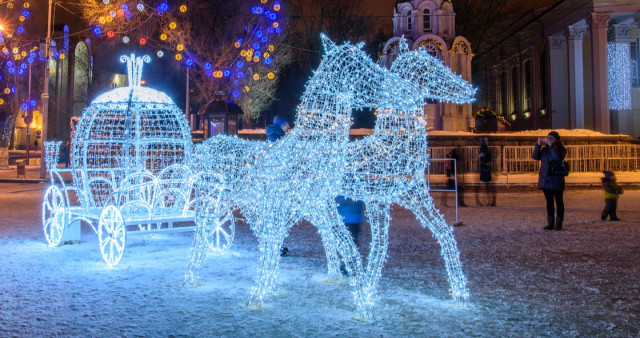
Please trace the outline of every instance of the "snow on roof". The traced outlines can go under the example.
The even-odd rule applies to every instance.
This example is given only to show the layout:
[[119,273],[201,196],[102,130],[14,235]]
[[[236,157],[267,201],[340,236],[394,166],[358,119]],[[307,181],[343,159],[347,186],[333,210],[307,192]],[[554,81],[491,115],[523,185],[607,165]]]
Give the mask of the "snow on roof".
[[[452,131],[432,130],[428,132],[428,135],[435,136],[457,136],[466,135],[471,136],[480,134],[500,137],[501,136],[546,136],[550,132],[554,130],[558,132],[561,137],[570,136],[627,136],[618,134],[616,135],[605,134],[596,131],[585,129],[574,129],[570,130],[566,129],[540,129],[536,130],[530,130],[509,132],[491,133],[474,133],[463,131]],[[350,135],[370,135],[373,133],[373,129],[359,128],[350,130]],[[240,134],[265,134],[265,129],[242,129],[237,132]]]

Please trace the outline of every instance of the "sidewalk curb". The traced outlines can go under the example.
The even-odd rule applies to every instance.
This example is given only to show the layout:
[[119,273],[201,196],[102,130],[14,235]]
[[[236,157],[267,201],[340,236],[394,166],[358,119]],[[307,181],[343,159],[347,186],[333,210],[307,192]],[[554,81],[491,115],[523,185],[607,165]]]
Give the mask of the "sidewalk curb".
[[0,179],[0,183],[30,183],[28,184],[37,183],[48,183],[49,180],[47,179],[22,179],[19,178],[15,179]]

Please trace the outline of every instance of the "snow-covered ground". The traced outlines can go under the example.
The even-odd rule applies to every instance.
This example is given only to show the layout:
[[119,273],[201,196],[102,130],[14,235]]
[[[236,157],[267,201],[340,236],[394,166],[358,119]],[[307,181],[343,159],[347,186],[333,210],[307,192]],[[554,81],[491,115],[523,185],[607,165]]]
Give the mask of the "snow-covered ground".
[[[543,196],[539,191],[515,189],[500,193],[497,207],[460,208],[460,219],[466,225],[454,228],[471,295],[469,304],[458,304],[449,299],[445,271],[437,243],[405,209],[393,208],[389,253],[380,285],[374,322],[362,322],[351,319],[355,314],[349,284],[336,285],[325,283],[325,262],[319,236],[309,224],[295,226],[285,243],[291,255],[282,259],[280,293],[270,299],[265,309],[250,310],[245,307],[257,268],[257,242],[246,224],[238,224],[234,245],[228,254],[207,257],[202,268],[202,287],[184,290],[181,286],[191,244],[191,232],[181,233],[128,236],[126,255],[117,267],[110,268],[101,260],[95,233],[84,228],[82,243],[55,248],[46,247],[40,224],[40,202],[44,184],[4,184],[0,185],[0,336],[387,336],[640,336],[640,190],[629,190],[621,197],[618,215],[623,222],[601,222],[598,215],[604,203],[601,190],[570,189],[566,193],[566,232],[546,232],[541,230],[545,217]],[[361,235],[362,251],[368,250],[367,237],[370,233],[365,226]],[[442,207],[447,219],[453,223],[455,209]],[[467,195],[467,203],[473,205],[474,195]]]

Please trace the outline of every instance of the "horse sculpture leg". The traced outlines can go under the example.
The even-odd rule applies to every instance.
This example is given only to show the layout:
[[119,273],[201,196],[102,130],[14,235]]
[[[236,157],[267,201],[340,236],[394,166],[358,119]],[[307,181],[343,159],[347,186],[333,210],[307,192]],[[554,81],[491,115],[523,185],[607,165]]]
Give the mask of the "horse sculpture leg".
[[382,268],[387,257],[388,237],[390,218],[390,205],[373,202],[367,202],[366,207],[367,216],[371,229],[371,238],[370,251],[367,259],[366,280],[366,294],[368,302],[373,302],[377,285],[381,275]]
[[[318,229],[325,249],[325,253],[327,261],[327,266],[328,270],[327,275],[329,281],[339,281],[341,277],[340,266],[340,258],[338,254],[338,251],[334,244],[334,239],[329,227],[319,226]],[[311,223],[315,225],[321,224],[316,221],[312,219]]]
[[258,237],[260,250],[259,255],[259,264],[256,282],[251,291],[251,298],[246,305],[251,308],[261,308],[264,303],[273,292],[277,285],[277,279],[279,272],[279,265],[282,246],[287,232],[287,225],[281,224],[280,225],[268,226],[263,224],[258,228],[263,230],[255,233]]
[[199,273],[202,262],[206,256],[207,252],[206,234],[210,232],[210,229],[206,229],[207,225],[212,223],[206,222],[201,218],[196,218],[196,227],[191,252],[191,256],[187,268],[183,285],[185,287],[196,287],[199,281]]
[[372,318],[372,305],[367,296],[365,281],[365,275],[362,268],[362,260],[358,249],[338,213],[337,208],[333,200],[328,200],[325,207],[325,212],[318,212],[313,218],[313,222],[318,228],[323,238],[323,242],[327,255],[327,259],[336,260],[328,262],[329,268],[340,265],[336,258],[340,257],[350,277],[350,283],[354,290],[356,306],[360,314],[361,319],[367,320]]
[[468,301],[469,293],[466,284],[466,278],[462,271],[459,253],[453,233],[453,228],[447,224],[443,217],[433,204],[433,199],[428,193],[426,184],[422,180],[412,189],[408,189],[409,194],[403,197],[403,202],[400,204],[412,211],[423,227],[428,227],[441,246],[441,253],[445,263],[451,290],[452,296],[455,300],[464,301]]

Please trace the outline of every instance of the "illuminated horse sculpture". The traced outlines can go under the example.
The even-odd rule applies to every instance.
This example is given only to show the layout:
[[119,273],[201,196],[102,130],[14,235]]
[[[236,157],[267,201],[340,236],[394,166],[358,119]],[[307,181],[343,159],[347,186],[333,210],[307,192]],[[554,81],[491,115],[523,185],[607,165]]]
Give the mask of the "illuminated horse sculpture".
[[[414,87],[396,75],[372,62],[358,46],[346,44],[338,46],[322,35],[325,52],[323,60],[308,83],[300,105],[294,129],[279,141],[272,143],[245,141],[230,137],[216,137],[206,141],[196,151],[193,165],[196,170],[207,170],[213,174],[203,182],[219,180],[228,186],[224,191],[209,188],[219,185],[206,183],[199,190],[205,194],[200,208],[208,213],[220,213],[219,205],[239,208],[258,238],[260,248],[258,276],[248,306],[260,307],[276,286],[281,247],[292,226],[301,219],[307,219],[317,226],[326,247],[341,257],[352,277],[357,308],[363,317],[370,317],[370,307],[363,292],[364,274],[358,251],[339,217],[333,199],[340,192],[347,164],[347,149],[352,110],[367,107],[404,110],[416,106]],[[185,286],[195,285],[198,280],[200,266],[206,254],[206,237],[212,226],[212,222],[198,221],[191,257],[185,277]]]
[[[390,222],[390,205],[396,203],[412,211],[423,227],[428,227],[441,246],[441,251],[445,264],[453,298],[459,300],[468,300],[468,293],[465,277],[462,272],[458,251],[452,229],[434,206],[424,178],[424,172],[429,163],[427,151],[427,132],[422,108],[413,110],[379,109],[374,133],[364,139],[350,143],[348,147],[348,166],[343,185],[343,195],[353,199],[365,201],[368,219],[371,226],[372,241],[366,271],[365,292],[368,302],[372,303],[382,267],[387,255],[389,220]],[[402,52],[394,62],[391,71],[414,84],[424,98],[461,103],[472,102],[475,91],[472,86],[423,49],[409,51],[403,38],[400,43]],[[336,278],[339,274],[335,250],[325,247],[329,266],[329,278]]]

